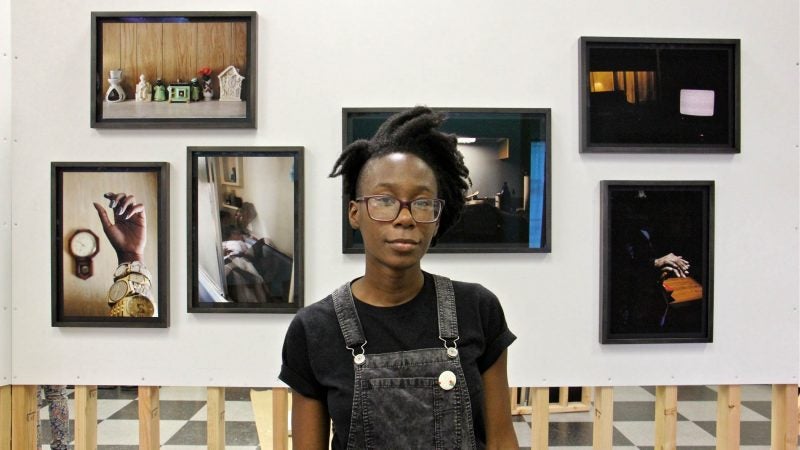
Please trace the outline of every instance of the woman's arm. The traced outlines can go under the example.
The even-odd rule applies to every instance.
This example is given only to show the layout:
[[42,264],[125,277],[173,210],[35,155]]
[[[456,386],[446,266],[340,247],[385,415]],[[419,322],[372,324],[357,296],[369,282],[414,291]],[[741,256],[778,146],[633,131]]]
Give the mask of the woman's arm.
[[297,392],[293,392],[292,397],[292,448],[300,450],[304,450],[329,449],[329,442],[330,420],[326,409],[321,401],[311,398],[303,396]]
[[487,449],[518,449],[519,447],[516,435],[512,424],[511,417],[509,391],[507,375],[507,351],[506,349],[490,368],[482,374],[484,389],[484,415],[486,423]]

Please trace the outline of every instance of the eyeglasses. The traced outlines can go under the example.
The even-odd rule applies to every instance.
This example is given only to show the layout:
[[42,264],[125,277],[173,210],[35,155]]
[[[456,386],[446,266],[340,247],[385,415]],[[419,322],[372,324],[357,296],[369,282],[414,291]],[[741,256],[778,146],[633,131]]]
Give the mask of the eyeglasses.
[[418,199],[410,201],[402,201],[392,196],[386,195],[374,195],[370,196],[364,196],[354,199],[358,202],[365,202],[367,206],[367,210],[369,217],[373,220],[383,222],[390,222],[395,220],[399,215],[402,208],[408,208],[414,221],[418,223],[432,223],[437,221],[441,214],[444,204],[444,200],[438,199]]

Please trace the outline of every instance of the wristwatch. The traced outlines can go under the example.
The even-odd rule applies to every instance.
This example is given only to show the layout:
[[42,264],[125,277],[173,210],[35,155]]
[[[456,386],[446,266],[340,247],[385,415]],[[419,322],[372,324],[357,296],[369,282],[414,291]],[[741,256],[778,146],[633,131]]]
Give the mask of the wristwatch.
[[132,295],[122,299],[114,304],[111,309],[110,314],[111,317],[152,317],[155,311],[153,303],[149,298],[138,295]]
[[152,276],[150,272],[146,267],[143,262],[140,261],[124,262],[118,266],[114,273],[114,279],[116,280],[123,277],[133,273],[137,273],[144,276],[149,280],[151,280]]
[[108,295],[108,303],[111,304],[115,303],[130,295],[139,295],[151,299],[153,298],[150,287],[151,287],[150,280],[140,273],[133,272],[125,276],[116,279],[109,290]]

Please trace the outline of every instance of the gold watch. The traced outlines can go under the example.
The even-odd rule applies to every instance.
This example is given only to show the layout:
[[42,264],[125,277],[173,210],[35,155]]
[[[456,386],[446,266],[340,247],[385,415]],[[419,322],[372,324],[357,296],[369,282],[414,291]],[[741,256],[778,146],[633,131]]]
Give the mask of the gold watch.
[[146,267],[143,262],[139,261],[128,262],[122,263],[118,266],[113,275],[115,280],[129,275],[135,273],[142,275],[151,281],[152,277],[150,271]]
[[155,311],[153,303],[149,298],[138,295],[132,295],[122,299],[114,304],[111,309],[110,314],[111,317],[152,317]]
[[150,280],[143,275],[139,273],[132,272],[127,275],[117,279],[112,285],[108,293],[108,300],[109,304],[113,304],[130,295],[138,295],[152,299],[151,287]]

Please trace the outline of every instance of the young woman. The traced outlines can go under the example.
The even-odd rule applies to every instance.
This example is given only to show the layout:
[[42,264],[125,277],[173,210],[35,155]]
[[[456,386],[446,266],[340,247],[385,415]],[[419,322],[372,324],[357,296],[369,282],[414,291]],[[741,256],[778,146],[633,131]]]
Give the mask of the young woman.
[[328,449],[330,419],[333,423],[332,449],[390,448],[395,449],[430,448],[518,448],[510,414],[505,350],[516,337],[508,330],[498,298],[479,284],[457,282],[421,271],[420,261],[431,245],[459,218],[468,184],[468,172],[454,137],[437,130],[444,117],[424,107],[416,107],[389,118],[370,140],[360,140],[348,146],[336,162],[331,177],[342,176],[349,203],[349,224],[362,233],[365,251],[365,275],[344,285],[321,301],[301,310],[289,326],[284,344],[280,378],[293,389],[293,446],[297,449]]

